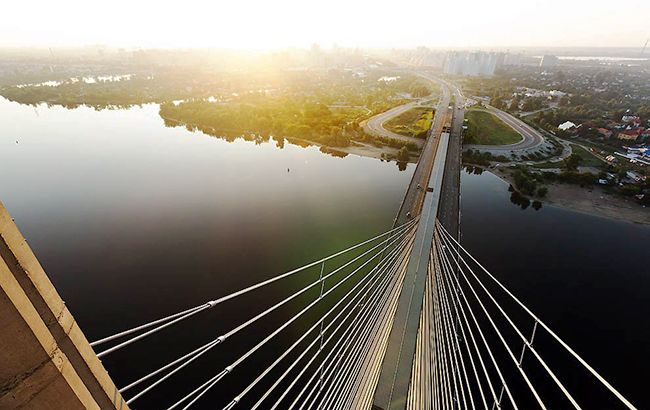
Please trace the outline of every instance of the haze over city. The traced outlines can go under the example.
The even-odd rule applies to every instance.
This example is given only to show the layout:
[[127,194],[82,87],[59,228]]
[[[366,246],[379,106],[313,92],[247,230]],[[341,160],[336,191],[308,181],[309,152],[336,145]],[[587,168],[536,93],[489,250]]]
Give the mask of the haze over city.
[[317,2],[294,0],[263,1],[226,1],[208,2],[199,0],[147,2],[121,0],[105,3],[96,9],[83,0],[40,1],[13,1],[3,4],[3,20],[0,26],[0,47],[35,46],[77,46],[100,44],[127,47],[198,47],[265,49],[269,48],[302,47],[315,43],[327,46],[386,48],[419,46],[484,48],[497,47],[641,47],[650,33],[650,28],[638,19],[650,15],[650,2],[639,0],[616,2],[600,0],[590,1],[537,0],[533,1],[508,0],[495,2],[472,0],[446,2],[409,0],[399,2],[334,0]]
[[330,0],[154,1],[10,0],[3,3],[0,27],[0,409],[50,410],[217,410],[650,409],[647,370],[650,364],[650,94],[650,0],[612,1],[533,0],[379,1]]

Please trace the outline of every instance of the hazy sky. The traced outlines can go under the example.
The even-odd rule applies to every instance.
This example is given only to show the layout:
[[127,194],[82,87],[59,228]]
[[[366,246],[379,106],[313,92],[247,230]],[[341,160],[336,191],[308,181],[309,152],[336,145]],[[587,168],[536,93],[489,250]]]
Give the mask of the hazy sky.
[[369,47],[408,47],[422,45],[436,47],[547,46],[624,46],[641,47],[650,33],[650,26],[644,20],[650,13],[650,0],[613,1],[593,0],[494,0],[402,0],[389,2],[381,0],[227,0],[178,0],[172,1],[116,0],[108,2],[73,0],[10,0],[3,2],[0,29],[0,46],[60,46],[98,44],[151,47],[193,47],[274,48],[312,44]]

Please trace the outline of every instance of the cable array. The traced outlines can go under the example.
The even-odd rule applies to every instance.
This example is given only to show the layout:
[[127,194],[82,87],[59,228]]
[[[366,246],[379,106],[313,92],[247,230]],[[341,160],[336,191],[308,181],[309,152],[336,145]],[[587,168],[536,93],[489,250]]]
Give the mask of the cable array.
[[[291,309],[317,292],[315,298],[289,316],[273,330],[253,341],[248,349],[223,368],[171,404],[168,409],[189,409],[237,368],[267,346],[279,346],[277,358],[261,370],[224,408],[234,408],[245,399],[253,401],[252,408],[271,405],[271,400],[276,400],[274,407],[283,406],[298,394],[297,388],[310,389],[307,393],[312,401],[323,401],[334,384],[341,385],[359,368],[350,353],[359,351],[360,344],[373,336],[371,325],[382,319],[381,315],[388,293],[398,285],[399,272],[403,269],[417,226],[417,217],[402,225],[346,249],[228,295],[109,336],[93,343],[94,347],[112,342],[114,345],[99,353],[100,358],[227,301],[299,273],[306,275],[318,272],[318,277],[296,291],[262,309],[248,319],[190,351],[141,376],[119,390],[122,395],[130,394],[126,404],[132,404],[173,377],[188,371],[193,364],[237,334],[263,320],[279,310]],[[278,336],[286,334],[288,328],[301,335],[288,346],[278,343]],[[312,319],[317,308],[320,316]],[[271,377],[281,371],[281,376]],[[265,386],[267,391],[258,393]],[[255,398],[252,393],[261,394]]]
[[[268,332],[246,339],[247,345],[233,358],[213,369],[212,373],[169,405],[168,410],[192,408],[244,363],[258,357],[263,349],[272,349],[273,356],[257,363],[254,371],[247,367],[246,380],[236,386],[236,392],[221,405],[224,410],[239,408],[301,409],[370,409],[393,322],[409,265],[419,224],[416,218],[400,226],[338,252],[230,294],[98,340],[92,346],[114,343],[97,355],[105,356],[221,304],[300,273],[310,279],[299,289],[264,306],[245,320],[176,358],[141,376],[119,390],[130,405],[173,377],[190,371],[191,366],[239,333],[283,312]],[[428,259],[418,259],[417,270],[426,265],[426,279],[412,366],[409,390],[398,397],[406,397],[406,409],[460,409],[583,408],[566,375],[553,368],[558,350],[565,355],[613,400],[629,409],[635,407],[484,267],[436,220]],[[555,344],[556,350],[548,351],[548,342]]]
[[631,403],[558,336],[464,248],[438,221],[429,266],[429,274],[421,319],[415,360],[413,366],[413,377],[408,399],[408,409],[429,409],[450,408],[457,409],[546,408],[568,407],[581,409],[577,395],[571,392],[569,380],[552,367],[545,353],[547,345],[540,345],[535,343],[542,333],[593,378],[595,390],[599,385],[625,408],[636,409]]

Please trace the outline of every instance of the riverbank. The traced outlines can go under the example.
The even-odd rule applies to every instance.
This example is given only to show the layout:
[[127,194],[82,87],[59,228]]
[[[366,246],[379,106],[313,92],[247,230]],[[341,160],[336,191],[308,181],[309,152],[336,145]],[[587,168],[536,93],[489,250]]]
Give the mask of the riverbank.
[[[639,204],[633,200],[623,197],[611,195],[599,187],[585,188],[569,184],[556,183],[547,185],[548,191],[544,198],[534,198],[542,203],[586,214],[639,224],[650,225],[650,209]],[[501,169],[491,169],[487,170],[509,184],[514,185],[514,180],[509,173]]]
[[[345,147],[332,147],[309,139],[294,137],[285,137],[287,142],[303,146],[315,146],[320,148],[322,152],[331,155],[340,157],[349,154],[365,157],[383,160],[387,160],[387,158],[396,159],[399,149],[386,145],[377,146],[369,143],[352,140],[349,146]],[[202,126],[198,124],[187,124],[177,119],[166,117],[160,115],[167,125],[172,123],[179,127],[189,127],[208,135],[218,138],[229,139],[220,134],[229,131],[218,130],[213,127],[206,126]],[[411,154],[408,163],[416,163],[419,158],[419,153]],[[231,130],[230,134],[235,136],[231,138],[237,138],[238,133]]]

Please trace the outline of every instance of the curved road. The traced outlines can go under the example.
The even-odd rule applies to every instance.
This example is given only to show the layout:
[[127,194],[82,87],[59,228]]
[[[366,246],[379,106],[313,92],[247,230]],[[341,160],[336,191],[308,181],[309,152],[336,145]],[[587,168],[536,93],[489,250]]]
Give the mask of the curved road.
[[389,120],[409,110],[418,106],[422,100],[417,100],[391,109],[382,113],[375,115],[363,123],[363,127],[365,132],[372,135],[416,143],[420,148],[424,143],[424,139],[401,135],[388,130],[383,127],[383,124]]
[[[424,101],[431,99],[431,95],[412,102],[396,107],[374,116],[361,124],[366,133],[377,136],[396,139],[417,144],[420,148],[424,145],[425,141],[420,138],[405,136],[390,131],[384,128],[383,124],[389,120],[409,110],[418,106]],[[446,104],[438,104],[436,112],[448,105],[449,97],[449,84],[438,78],[422,72],[409,72],[434,83],[441,87],[442,94],[441,101],[446,101]]]
[[544,142],[544,138],[541,133],[531,127],[527,124],[510,114],[495,108],[491,106],[487,106],[487,111],[493,114],[521,135],[522,135],[522,140],[516,143],[507,145],[478,145],[476,144],[466,145],[467,148],[478,149],[484,149],[494,151],[518,151],[527,150],[538,147],[540,145]]

